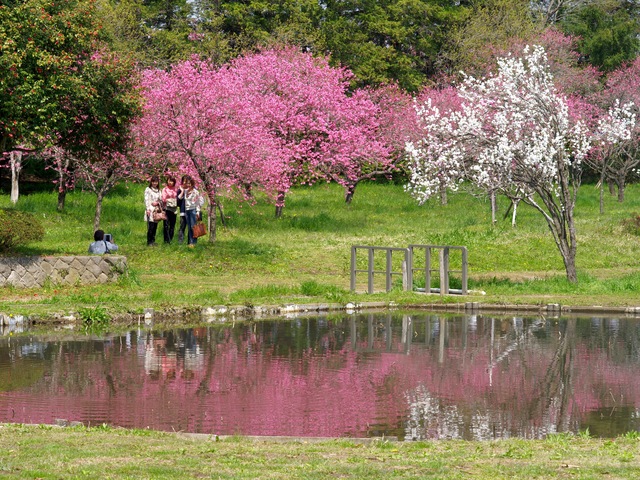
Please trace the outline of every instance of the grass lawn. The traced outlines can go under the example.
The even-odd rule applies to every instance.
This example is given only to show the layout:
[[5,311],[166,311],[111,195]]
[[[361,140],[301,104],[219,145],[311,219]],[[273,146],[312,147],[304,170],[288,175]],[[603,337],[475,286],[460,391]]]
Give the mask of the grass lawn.
[[[283,218],[274,219],[274,206],[260,198],[254,205],[241,205],[232,200],[225,201],[226,226],[219,228],[217,243],[200,242],[195,250],[179,244],[146,247],[142,200],[143,185],[122,185],[104,201],[102,227],[114,236],[130,266],[130,275],[118,283],[98,286],[49,286],[39,289],[0,288],[0,312],[28,314],[64,313],[98,305],[110,312],[141,312],[143,308],[200,307],[222,304],[281,304],[290,303],[392,301],[402,304],[466,301],[531,304],[558,303],[573,305],[640,305],[639,238],[623,224],[640,211],[640,186],[629,186],[624,204],[607,195],[604,216],[598,213],[598,191],[591,185],[582,186],[577,209],[579,283],[566,282],[562,262],[542,216],[526,206],[519,207],[518,226],[512,229],[509,219],[490,225],[489,201],[465,193],[451,194],[445,207],[434,200],[420,207],[396,184],[367,184],[359,186],[351,206],[343,203],[341,189],[333,184],[294,189],[288,197]],[[544,440],[513,439],[487,442],[444,441],[403,443],[381,441],[365,444],[344,440],[278,442],[240,438],[202,441],[162,432],[101,428],[0,425],[0,476],[11,478],[356,478],[601,479],[640,479],[640,440],[636,432],[614,440],[593,439],[586,436],[552,435]],[[357,244],[403,247],[413,243],[463,245],[469,249],[470,288],[487,292],[462,298],[402,292],[400,288],[374,295],[349,292],[350,247]],[[92,237],[93,197],[79,191],[69,194],[65,212],[57,212],[54,192],[31,193],[20,198],[17,208],[37,214],[47,230],[44,240],[20,249],[19,255],[84,255]],[[0,195],[0,207],[9,207],[8,195]],[[503,213],[508,205],[502,199],[500,209]],[[364,279],[359,279],[359,289],[364,289]]]
[[83,427],[63,428],[42,426],[0,425],[0,475],[10,478],[153,478],[174,479],[195,478],[248,479],[287,478],[321,479],[332,478],[390,479],[400,478],[431,479],[637,479],[640,475],[640,441],[636,433],[612,440],[604,440],[561,434],[551,435],[544,440],[529,441],[516,439],[483,442],[441,441],[406,443],[379,441],[363,444],[347,440],[328,440],[319,442],[258,440],[238,438],[197,440],[170,433],[100,427],[89,429]]
[[[629,185],[624,204],[606,194],[604,215],[598,212],[598,190],[592,185],[582,186],[576,210],[579,282],[573,285],[566,281],[562,261],[543,217],[530,207],[522,205],[518,208],[517,227],[512,229],[510,219],[501,218],[508,205],[506,199],[499,199],[499,224],[491,226],[489,201],[463,192],[450,194],[447,206],[435,199],[420,207],[399,185],[370,183],[359,186],[351,205],[344,204],[342,188],[334,184],[295,188],[288,196],[283,218],[274,219],[274,206],[261,197],[252,205],[229,199],[224,202],[225,226],[220,226],[216,243],[200,241],[194,250],[179,244],[163,245],[159,234],[159,247],[146,247],[146,225],[143,221],[143,185],[122,184],[104,200],[101,227],[113,235],[130,267],[130,276],[116,284],[96,286],[49,286],[39,289],[22,290],[8,287],[0,289],[0,313],[62,313],[97,304],[104,305],[109,311],[139,313],[146,307],[160,309],[219,305],[389,301],[405,304],[464,301],[528,304],[560,303],[567,305],[639,305],[640,277],[636,267],[640,256],[640,238],[623,224],[640,212],[640,185]],[[349,292],[350,246],[357,245],[404,247],[410,244],[464,245],[469,249],[470,289],[487,292],[485,296],[449,297],[403,292],[398,284],[392,292],[369,295]],[[20,255],[55,255],[84,254],[91,240],[95,197],[79,190],[69,194],[64,212],[56,212],[56,193],[50,190],[21,195],[16,208],[35,213],[46,227],[45,239],[19,249]],[[10,207],[9,195],[0,195],[0,207]],[[358,277],[358,291],[365,290],[366,277]]]

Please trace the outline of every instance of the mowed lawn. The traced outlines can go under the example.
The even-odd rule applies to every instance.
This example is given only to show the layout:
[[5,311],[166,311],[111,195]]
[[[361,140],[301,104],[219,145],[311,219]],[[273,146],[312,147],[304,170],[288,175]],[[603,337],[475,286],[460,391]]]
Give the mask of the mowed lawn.
[[[146,247],[146,225],[143,220],[143,184],[122,184],[104,200],[101,227],[113,236],[130,267],[129,277],[114,285],[64,287],[53,285],[40,289],[21,290],[3,287],[0,306],[6,312],[57,312],[100,303],[115,311],[141,312],[144,307],[161,308],[226,304],[266,304],[392,300],[404,304],[462,301],[620,305],[639,305],[640,277],[637,271],[640,255],[640,237],[627,224],[640,213],[640,186],[629,185],[624,203],[606,193],[604,214],[599,213],[599,190],[593,185],[582,185],[576,210],[579,282],[572,285],[565,280],[563,262],[543,217],[531,207],[519,205],[516,228],[511,227],[511,216],[504,217],[509,201],[499,198],[498,223],[492,226],[489,199],[463,191],[449,194],[446,206],[436,198],[421,206],[399,184],[373,182],[359,185],[351,205],[344,203],[342,187],[324,184],[295,188],[288,194],[283,216],[275,219],[273,203],[259,196],[253,204],[224,199],[224,226],[219,220],[216,243],[200,240],[195,250],[179,244],[163,245],[159,228],[157,248]],[[469,248],[470,288],[476,292],[466,299],[402,292],[399,278],[392,292],[369,295],[349,292],[351,245],[405,247],[410,244],[459,245]],[[47,190],[21,195],[16,208],[34,213],[44,223],[46,234],[43,240],[19,249],[18,255],[83,255],[91,241],[95,196],[77,189],[69,194],[64,212],[56,211],[57,193]],[[0,207],[10,207],[8,194],[0,195]],[[367,278],[358,276],[358,292],[364,291]],[[358,268],[365,268],[364,259],[359,257]],[[382,266],[383,257],[375,261]]]

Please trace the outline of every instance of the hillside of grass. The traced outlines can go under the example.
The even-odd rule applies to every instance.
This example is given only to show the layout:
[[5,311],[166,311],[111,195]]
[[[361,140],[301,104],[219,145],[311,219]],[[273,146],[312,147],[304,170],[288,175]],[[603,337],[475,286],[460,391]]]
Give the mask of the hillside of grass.
[[[267,304],[393,300],[401,304],[430,303],[444,301],[472,301],[514,303],[557,303],[579,305],[639,305],[640,277],[636,267],[640,253],[640,237],[626,223],[640,212],[640,186],[629,185],[623,204],[607,194],[604,214],[599,214],[599,191],[592,185],[582,185],[576,210],[579,283],[567,283],[562,261],[543,217],[531,207],[519,205],[516,228],[511,227],[511,218],[502,218],[508,207],[507,199],[499,199],[499,222],[492,227],[489,201],[464,192],[450,193],[447,206],[434,199],[421,206],[404,191],[402,185],[371,183],[360,185],[350,206],[344,203],[342,189],[336,184],[294,188],[287,197],[283,217],[276,220],[273,205],[261,197],[252,205],[229,199],[224,201],[225,226],[219,226],[217,242],[200,241],[194,250],[177,243],[163,245],[160,225],[157,247],[146,247],[146,225],[143,219],[143,185],[122,184],[104,200],[101,228],[112,235],[129,262],[129,276],[115,284],[95,286],[51,286],[26,290],[9,287],[0,288],[0,311],[15,313],[63,312],[98,303],[113,311],[137,313],[144,308],[196,307],[223,304]],[[463,298],[403,292],[398,278],[392,292],[366,295],[366,274],[359,274],[356,294],[349,291],[351,246],[358,245],[405,247],[411,244],[459,245],[468,247],[471,296]],[[33,213],[42,221],[46,231],[43,241],[20,248],[15,255],[84,255],[91,240],[95,196],[79,190],[69,193],[64,212],[56,211],[56,192],[47,189],[22,195],[15,208]],[[5,191],[0,197],[0,208],[12,206]],[[366,256],[358,257],[358,268],[366,268]],[[382,268],[384,258],[376,258],[376,268]],[[398,260],[394,259],[394,269],[399,269]],[[460,260],[453,257],[454,269]]]

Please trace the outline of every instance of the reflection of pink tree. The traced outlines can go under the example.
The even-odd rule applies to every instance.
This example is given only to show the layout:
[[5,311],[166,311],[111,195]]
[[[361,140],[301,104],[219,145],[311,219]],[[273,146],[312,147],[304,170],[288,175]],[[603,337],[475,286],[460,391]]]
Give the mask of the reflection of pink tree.
[[[145,334],[128,342],[118,336],[104,343],[97,353],[90,342],[61,342],[56,350],[48,353],[55,359],[40,380],[23,389],[4,393],[0,400],[0,412],[10,412],[9,406],[47,402],[51,414],[40,408],[17,409],[12,421],[51,422],[54,417],[94,423],[107,421],[131,427],[146,427],[226,434],[238,433],[271,435],[356,436],[377,434],[379,429],[398,436],[476,438],[512,436],[541,437],[554,431],[576,430],[589,411],[622,406],[640,407],[640,385],[636,380],[636,360],[614,357],[626,344],[616,337],[607,337],[609,348],[591,347],[578,335],[579,320],[571,320],[552,325],[541,322],[531,329],[518,329],[510,322],[479,318],[476,331],[467,330],[462,322],[441,319],[437,333],[432,324],[414,321],[413,331],[389,338],[390,327],[377,321],[371,322],[372,336],[362,323],[356,330],[357,338],[348,337],[349,327],[342,322],[322,331],[306,348],[298,349],[279,341],[273,329],[251,326],[239,332],[230,328],[199,329],[190,342],[173,334]],[[44,367],[42,362],[19,357],[15,372]]]

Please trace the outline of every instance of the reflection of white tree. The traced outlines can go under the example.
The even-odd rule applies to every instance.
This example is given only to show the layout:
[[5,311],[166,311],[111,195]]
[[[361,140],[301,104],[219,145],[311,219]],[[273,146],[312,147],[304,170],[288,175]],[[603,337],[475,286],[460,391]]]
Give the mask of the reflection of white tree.
[[[526,350],[538,350],[539,344],[535,334],[549,325],[544,319],[538,319],[524,329],[522,319],[512,318],[511,330],[502,338],[496,338],[495,332],[496,326],[495,319],[491,319],[489,364],[486,373],[487,396],[478,397],[477,402],[469,406],[456,405],[446,398],[440,398],[441,394],[430,391],[428,386],[422,384],[404,393],[408,406],[408,418],[405,427],[405,434],[407,439],[443,438],[483,440],[513,436],[514,432],[529,438],[541,438],[550,433],[577,430],[578,426],[574,406],[571,402],[574,397],[574,381],[576,326],[576,318],[567,320],[565,329],[559,333],[559,340],[544,374],[533,387],[521,387],[532,388],[533,397],[522,411],[516,411],[514,405],[494,405],[497,397],[490,394],[492,388],[498,388],[493,383],[493,371],[504,363],[508,363],[514,355],[525,368],[522,375],[529,377],[528,372],[535,372],[537,363],[544,360],[536,353],[526,355]],[[447,329],[440,328],[439,337],[446,335]],[[539,422],[530,422],[539,418]]]

